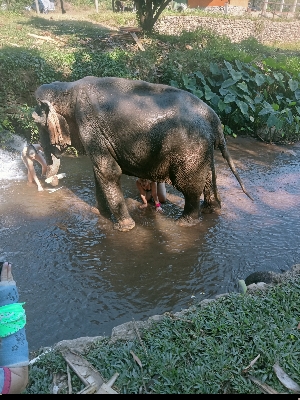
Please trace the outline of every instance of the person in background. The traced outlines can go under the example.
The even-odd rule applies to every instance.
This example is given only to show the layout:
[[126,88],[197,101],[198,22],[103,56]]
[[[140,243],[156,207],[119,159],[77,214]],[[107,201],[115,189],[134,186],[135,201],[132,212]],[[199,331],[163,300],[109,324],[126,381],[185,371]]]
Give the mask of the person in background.
[[42,147],[38,144],[28,144],[22,149],[21,157],[28,171],[28,180],[29,184],[36,183],[39,191],[43,191],[43,188],[36,174],[34,166],[34,161],[37,161],[41,165],[42,169],[42,177],[45,177],[47,170],[47,164],[45,159],[43,155],[43,151]]
[[28,371],[29,357],[28,344],[25,331],[26,317],[23,307],[23,303],[18,303],[19,297],[17,288],[11,270],[11,264],[7,262],[2,263],[2,270],[0,276],[0,366],[0,394],[18,394],[24,391],[28,383]]
[[164,203],[166,200],[166,191],[165,184],[164,182],[160,183],[154,182],[147,179],[143,179],[139,178],[136,182],[137,187],[140,193],[141,198],[143,202],[143,204],[139,207],[142,208],[146,208],[148,204],[148,201],[152,200],[150,199],[152,198],[155,203],[156,211],[161,212],[162,212],[161,204],[159,203]]

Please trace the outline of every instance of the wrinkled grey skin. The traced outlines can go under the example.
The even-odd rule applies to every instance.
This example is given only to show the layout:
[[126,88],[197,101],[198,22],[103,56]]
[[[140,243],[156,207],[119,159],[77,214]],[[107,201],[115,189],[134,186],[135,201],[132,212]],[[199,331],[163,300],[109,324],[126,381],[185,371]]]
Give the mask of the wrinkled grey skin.
[[51,164],[51,153],[58,155],[71,145],[81,152],[85,151],[92,161],[94,173],[98,206],[106,202],[116,221],[115,228],[121,231],[127,231],[133,228],[135,224],[128,212],[120,185],[120,179],[123,174],[171,184],[185,196],[185,205],[179,223],[189,225],[198,221],[200,195],[204,194],[204,210],[211,211],[213,194],[220,206],[220,199],[217,192],[214,162],[214,148],[219,148],[245,193],[250,197],[246,192],[227,149],[220,120],[211,108],[192,94],[169,86],[117,78],[99,78],[90,76],[74,82],[55,82],[40,86],[35,94],[38,105],[33,116],[40,129],[40,137],[47,163]]

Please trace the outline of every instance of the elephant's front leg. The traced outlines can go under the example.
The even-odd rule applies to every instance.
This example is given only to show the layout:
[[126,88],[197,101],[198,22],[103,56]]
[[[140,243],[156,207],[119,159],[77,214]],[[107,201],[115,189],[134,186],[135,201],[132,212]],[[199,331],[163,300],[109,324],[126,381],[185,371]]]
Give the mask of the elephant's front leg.
[[120,180],[122,172],[119,166],[115,162],[111,163],[108,162],[106,166],[99,168],[97,165],[93,167],[94,171],[96,190],[96,195],[98,204],[98,208],[105,200],[111,212],[117,221],[114,225],[114,228],[120,231],[128,231],[134,228],[135,224],[134,220],[130,217],[120,185]]

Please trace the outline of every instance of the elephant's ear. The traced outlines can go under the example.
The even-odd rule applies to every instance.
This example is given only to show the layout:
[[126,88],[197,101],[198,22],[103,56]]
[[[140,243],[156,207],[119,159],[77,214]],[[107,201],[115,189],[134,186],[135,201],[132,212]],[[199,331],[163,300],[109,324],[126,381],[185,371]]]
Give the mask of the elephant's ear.
[[40,100],[41,106],[46,108],[47,118],[47,126],[49,133],[50,143],[53,145],[59,145],[63,148],[67,146],[67,145],[71,145],[71,138],[68,124],[65,118],[61,115],[57,113],[53,105],[49,101],[45,100]]

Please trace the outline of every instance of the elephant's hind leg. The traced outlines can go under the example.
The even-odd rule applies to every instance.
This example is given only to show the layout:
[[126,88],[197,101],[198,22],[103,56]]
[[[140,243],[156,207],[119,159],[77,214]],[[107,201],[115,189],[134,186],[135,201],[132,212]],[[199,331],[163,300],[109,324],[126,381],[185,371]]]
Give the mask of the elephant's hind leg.
[[216,182],[216,176],[215,174],[214,165],[212,171],[209,171],[207,175],[206,181],[203,189],[204,201],[201,207],[201,212],[204,213],[211,213],[217,208],[221,208],[221,202],[219,194],[217,189]]

